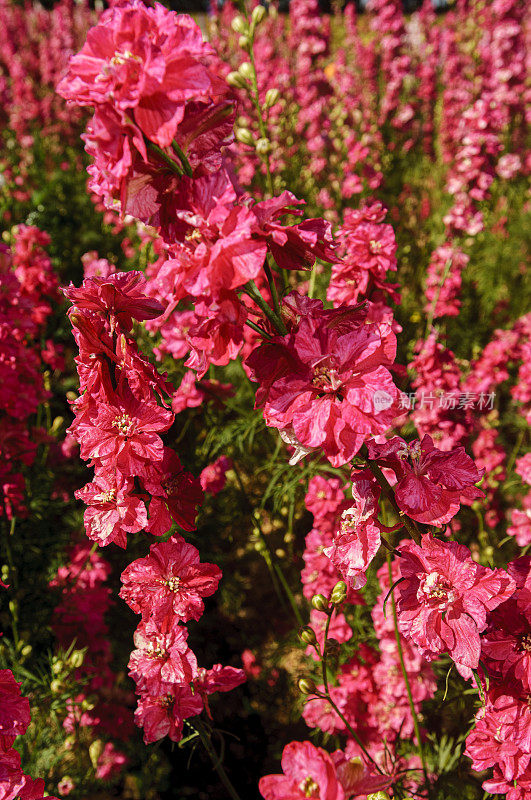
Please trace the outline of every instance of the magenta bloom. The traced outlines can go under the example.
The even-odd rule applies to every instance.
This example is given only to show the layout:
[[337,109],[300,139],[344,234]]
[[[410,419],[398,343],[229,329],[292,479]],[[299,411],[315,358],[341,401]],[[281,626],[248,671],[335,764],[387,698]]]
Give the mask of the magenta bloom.
[[336,767],[338,778],[344,790],[346,797],[352,797],[363,796],[383,790],[390,786],[393,779],[391,777],[374,772],[357,756],[350,758],[344,751],[338,750],[332,753],[332,758]]
[[67,289],[63,289],[64,294],[78,309],[99,312],[112,320],[116,319],[120,327],[124,330],[130,330],[133,319],[140,320],[151,320],[163,314],[164,308],[158,300],[145,295],[145,276],[139,271],[115,273],[106,277],[98,277],[86,278],[79,289],[72,285]]
[[366,570],[380,548],[381,542],[381,526],[378,521],[380,488],[368,469],[352,473],[352,490],[355,504],[342,513],[339,528],[334,534],[331,546],[325,548],[324,552],[341,574],[348,585],[355,589],[359,589],[366,584]]
[[262,778],[259,783],[259,791],[266,800],[306,800],[311,797],[317,800],[343,800],[344,792],[338,780],[335,767],[331,757],[326,751],[313,745],[309,742],[292,742],[284,748],[281,764],[284,774],[278,775],[269,775]]
[[120,595],[136,613],[141,613],[145,622],[151,617],[158,623],[170,622],[175,617],[184,622],[193,619],[199,619],[204,609],[202,598],[212,595],[216,591],[222,572],[216,565],[200,562],[198,550],[180,537],[174,536],[167,542],[151,545],[149,555],[144,558],[135,560],[124,571],[121,576],[123,585]]
[[298,200],[290,191],[284,191],[281,195],[255,203],[251,208],[257,219],[258,227],[256,235],[267,242],[268,249],[279,267],[286,269],[310,269],[317,258],[330,262],[337,262],[331,228],[331,224],[320,218],[306,220],[291,226],[282,225],[278,220],[283,214],[298,215],[303,212],[292,207],[301,205],[304,201]]
[[0,749],[6,750],[11,747],[16,737],[25,733],[31,720],[29,700],[21,695],[20,689],[21,683],[16,681],[10,669],[0,670]]
[[188,631],[185,627],[175,623],[167,629],[150,620],[146,622],[140,622],[134,636],[134,642],[137,649],[132,652],[128,666],[130,675],[135,681],[140,690],[152,695],[164,691],[164,683],[190,683],[197,669],[197,662],[195,656],[187,644]]
[[89,31],[86,42],[80,52],[71,59],[67,76],[58,84],[58,92],[65,98],[78,105],[98,106],[107,104],[133,119],[150,139],[162,147],[170,145],[183,118],[187,99],[209,99],[210,95],[217,92],[217,80],[200,61],[212,51],[204,41],[199,27],[188,15],[176,15],[157,2],[152,9],[138,0],[131,0],[127,3],[114,6],[102,14],[97,25]]
[[390,468],[395,472],[398,481],[395,490],[395,498],[400,508],[411,518],[423,523],[440,526],[452,519],[459,510],[461,501],[470,502],[478,498],[484,497],[484,493],[473,485],[482,477],[483,471],[478,469],[462,447],[458,447],[448,452],[437,450],[430,435],[425,435],[421,441],[417,440],[409,444],[399,437],[394,437],[384,444],[379,445],[372,442],[368,445],[369,457]]
[[110,472],[97,472],[93,481],[81,489],[75,492],[75,496],[87,505],[84,515],[84,522],[87,536],[102,547],[112,542],[125,549],[127,542],[127,532],[136,533],[146,528],[148,521],[145,506],[141,498],[134,494],[134,484],[132,479],[121,477]]
[[387,368],[395,360],[396,340],[389,324],[366,323],[368,308],[345,308],[326,310],[320,305],[309,310],[287,335],[261,345],[251,353],[246,362],[253,379],[260,384],[256,396],[256,406],[263,406],[266,423],[281,430],[292,429],[297,441],[307,448],[322,448],[327,458],[336,467],[347,463],[359,450],[364,441],[387,430],[397,414],[399,393]]
[[112,400],[98,405],[90,419],[82,418],[76,423],[75,435],[80,443],[80,456],[86,460],[97,460],[103,468],[116,469],[128,476],[145,475],[151,463],[161,461],[163,457],[163,443],[158,433],[168,430],[173,421],[173,413],[153,402],[139,401],[128,388],[124,386],[113,394]]
[[201,697],[193,694],[189,686],[185,684],[167,684],[162,695],[141,695],[135,715],[135,723],[144,729],[144,742],[148,744],[159,740],[167,736],[174,741],[179,741],[182,737],[182,732],[184,719],[200,714],[203,709],[203,703]]
[[203,500],[203,492],[199,480],[190,473],[184,470],[176,453],[168,448],[164,448],[164,455],[160,463],[149,469],[144,479],[144,486],[151,496],[149,511],[150,517],[147,530],[154,535],[163,535],[170,529],[173,519],[184,530],[189,531],[196,530],[195,520],[197,513],[197,507]]
[[398,620],[400,629],[406,639],[411,639],[429,661],[447,651],[458,667],[478,668],[481,648],[480,634],[487,626],[487,614],[510,597],[515,590],[515,581],[501,569],[492,570],[475,563],[466,547],[454,542],[440,542],[428,533],[423,539],[421,547],[410,541],[400,545],[400,572],[402,580],[396,587]]

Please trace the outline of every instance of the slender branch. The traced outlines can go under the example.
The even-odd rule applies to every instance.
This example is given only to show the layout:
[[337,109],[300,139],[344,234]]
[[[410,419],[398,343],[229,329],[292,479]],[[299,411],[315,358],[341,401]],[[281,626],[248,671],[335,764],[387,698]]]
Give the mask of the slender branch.
[[360,738],[338,707],[332,699],[329,693],[327,694],[317,694],[318,697],[326,699],[343,722],[352,737],[356,742],[366,757],[375,767],[380,774],[385,774],[374,759],[367,750],[363,744]]
[[[253,41],[249,49],[250,60],[252,68],[252,85],[254,96],[251,98],[255,107],[257,112],[258,122],[261,137],[268,140],[268,130],[263,115],[260,103],[256,65],[254,55],[254,36]],[[266,152],[262,159],[266,169],[267,190],[272,198],[274,195],[273,182],[270,165],[269,152]]]
[[255,283],[251,280],[246,283],[243,289],[259,307],[264,313],[270,321],[275,329],[282,335],[286,335],[287,330],[281,317],[277,315],[264,299]]
[[203,724],[201,720],[197,717],[194,721],[194,726],[206,751],[212,762],[213,766],[228,794],[234,800],[241,800],[239,795],[230,780],[212,744],[210,733]]
[[406,687],[410,709],[413,719],[415,733],[418,744],[419,753],[421,760],[428,796],[431,797],[431,786],[429,780],[424,750],[421,735],[419,722],[412,694],[409,678],[405,664],[398,622],[394,592],[391,555],[387,552],[387,560],[391,590],[391,599],[395,637],[403,676]]
[[442,289],[450,270],[452,263],[452,258],[449,258],[446,263],[443,273],[437,287],[435,296],[428,315],[424,337],[425,340],[429,335],[435,314],[436,308]]
[[329,696],[329,691],[327,669],[327,651],[326,644],[330,627],[332,617],[335,609],[332,609],[328,616],[325,628],[324,635],[323,648],[321,656],[322,658],[322,672],[323,682],[325,689],[326,695]]
[[279,318],[281,318],[281,309],[278,295],[277,290],[272,273],[272,271],[267,258],[264,264],[264,269],[268,282],[270,289],[274,307],[275,311]]
[[186,155],[174,138],[172,144],[173,150],[176,152],[180,159],[183,166],[184,171],[187,176],[192,177],[193,173],[192,168],[188,159]]
[[13,588],[14,596],[10,602],[9,607],[11,614],[11,624],[14,644],[17,649],[19,644],[18,627],[18,603],[16,597],[18,589],[18,579],[15,568],[13,558],[11,547],[11,537],[14,535],[16,523],[16,517],[12,517],[9,531],[5,525],[6,552],[9,568],[10,584]]

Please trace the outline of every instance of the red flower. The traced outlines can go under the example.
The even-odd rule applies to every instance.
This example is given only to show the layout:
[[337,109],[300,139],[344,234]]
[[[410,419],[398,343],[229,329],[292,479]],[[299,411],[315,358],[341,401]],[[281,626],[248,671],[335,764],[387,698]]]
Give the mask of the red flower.
[[123,585],[120,595],[136,613],[140,613],[146,622],[151,616],[157,622],[171,621],[174,616],[184,622],[193,619],[199,619],[203,612],[203,597],[208,597],[216,591],[222,572],[217,566],[207,563],[200,563],[198,550],[180,537],[174,535],[168,542],[151,545],[149,555],[130,564],[121,575]]
[[317,258],[330,262],[337,262],[330,223],[320,218],[306,220],[295,225],[288,226],[282,225],[277,221],[279,217],[289,214],[298,216],[303,212],[293,207],[304,204],[304,201],[298,200],[290,191],[284,191],[280,196],[257,202],[250,207],[257,218],[258,224],[255,236],[266,241],[269,250],[278,266],[285,269],[310,269]]
[[144,742],[148,744],[159,740],[166,736],[176,742],[181,740],[184,719],[200,714],[203,709],[203,703],[201,697],[193,694],[189,686],[184,684],[166,684],[164,693],[159,695],[141,695],[135,715],[135,723],[144,729]]
[[0,752],[11,747],[16,737],[25,733],[31,720],[29,700],[21,695],[20,688],[21,684],[15,680],[11,670],[5,669],[0,671]]
[[84,514],[84,522],[87,536],[101,546],[114,542],[121,547],[125,548],[127,543],[127,532],[135,533],[146,528],[148,521],[145,506],[142,500],[134,494],[134,485],[133,480],[101,472],[95,475],[94,481],[75,492],[75,496],[88,506]]
[[79,309],[98,312],[103,314],[111,320],[112,326],[114,319],[123,330],[130,330],[133,319],[142,320],[154,319],[163,313],[164,308],[160,302],[145,295],[145,276],[139,271],[115,273],[106,277],[95,277],[85,279],[81,287],[76,289],[72,284],[68,289],[63,289],[64,294]]
[[149,469],[144,479],[144,486],[151,496],[149,511],[150,519],[146,529],[154,535],[162,535],[170,529],[173,519],[184,530],[189,531],[196,530],[195,520],[197,513],[197,507],[203,500],[203,491],[199,480],[190,473],[184,470],[176,453],[168,448],[164,448],[164,455],[161,462]]
[[424,536],[421,547],[410,541],[400,545],[400,573],[402,580],[396,585],[398,620],[400,629],[406,639],[411,639],[429,661],[445,651],[449,654],[458,667],[478,668],[481,646],[479,634],[487,627],[487,614],[510,597],[515,587],[515,581],[501,569],[492,570],[474,563],[466,546],[452,542],[440,542],[429,534]]
[[448,522],[460,510],[460,502],[464,500],[469,502],[475,499],[484,497],[484,493],[473,485],[482,477],[483,471],[478,470],[473,461],[465,452],[464,447],[458,447],[446,453],[435,448],[431,437],[427,434],[421,441],[417,440],[409,444],[399,437],[394,437],[384,444],[379,445],[373,442],[368,445],[369,457],[394,470],[398,480],[395,490],[395,497],[399,506],[409,517],[420,522],[440,526]]
[[140,622],[134,636],[134,642],[137,649],[132,652],[128,665],[130,675],[135,681],[140,690],[152,695],[164,691],[164,684],[173,683],[190,683],[197,669],[197,662],[195,656],[187,644],[188,632],[185,627],[175,623],[168,628],[156,624],[152,619],[147,622]]
[[321,748],[317,748],[309,742],[292,742],[284,748],[281,762],[283,771],[282,775],[269,775],[262,778],[259,783],[259,789],[265,800],[306,800],[311,797],[320,800],[343,800],[344,792],[338,780],[334,764],[329,754]]
[[324,310],[320,303],[318,308],[310,308],[287,335],[263,344],[253,351],[246,362],[254,380],[260,384],[256,397],[256,406],[263,406],[266,423],[281,430],[291,429],[299,443],[308,448],[321,447],[327,458],[336,467],[347,463],[359,450],[365,440],[387,431],[397,413],[399,393],[388,370],[395,356],[396,340],[389,324],[366,323],[368,309],[356,308]]

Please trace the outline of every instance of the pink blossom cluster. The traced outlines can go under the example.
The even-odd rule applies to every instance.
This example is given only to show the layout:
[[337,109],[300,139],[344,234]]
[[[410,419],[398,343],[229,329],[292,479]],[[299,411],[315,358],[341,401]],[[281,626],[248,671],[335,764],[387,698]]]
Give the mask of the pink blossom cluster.
[[61,368],[63,362],[60,349],[50,339],[42,346],[47,320],[58,297],[58,281],[44,247],[50,242],[47,234],[32,226],[21,225],[13,229],[12,248],[0,245],[0,383],[2,387],[0,394],[0,483],[1,491],[0,516],[6,515],[8,519],[26,515],[24,471],[35,462],[38,444],[46,439],[45,429],[35,427],[33,416],[50,395],[44,384],[43,369],[49,365],[52,369]]
[[[0,795],[3,800],[44,800],[44,779],[33,779],[25,774],[21,766],[21,755],[13,745],[17,737],[24,735],[31,721],[30,707],[28,699],[21,694],[21,683],[17,682],[10,669],[1,669],[0,674]],[[51,800],[59,799],[46,795]]]

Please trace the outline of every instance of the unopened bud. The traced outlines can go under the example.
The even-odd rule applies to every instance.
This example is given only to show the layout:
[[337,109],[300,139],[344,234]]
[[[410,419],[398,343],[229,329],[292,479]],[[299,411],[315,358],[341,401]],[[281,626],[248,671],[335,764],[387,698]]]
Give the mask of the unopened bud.
[[232,20],[231,25],[232,30],[237,33],[241,34],[245,34],[248,30],[248,24],[246,20],[240,15],[238,15]]
[[251,40],[248,35],[242,34],[239,38],[238,43],[240,47],[241,48],[245,50],[249,49],[251,44]]
[[264,155],[271,151],[271,144],[268,138],[260,138],[256,144],[256,150],[258,154]]
[[53,693],[57,693],[61,691],[62,685],[61,681],[56,679],[52,681],[50,685],[50,689]]
[[251,17],[252,23],[255,26],[261,23],[265,17],[267,12],[265,6],[259,5],[253,9]]
[[56,660],[52,665],[52,672],[55,676],[56,675],[60,674],[63,670],[64,669],[64,665],[62,661],[60,660]]
[[[390,798],[388,794],[384,791],[378,791],[378,792],[368,795],[367,796],[367,800],[390,800]],[[411,798],[408,798],[408,800],[411,800]]]
[[329,609],[328,602],[326,598],[323,594],[317,594],[312,597],[311,603],[314,609],[327,613],[328,613]]
[[237,128],[235,131],[235,136],[237,140],[245,144],[253,146],[254,142],[254,138],[250,130],[246,128]]
[[254,71],[252,66],[249,61],[244,61],[239,67],[238,72],[244,79],[248,81],[252,81],[254,75]]
[[271,107],[277,103],[280,97],[280,91],[276,88],[272,88],[267,91],[265,96],[264,107],[267,109]]
[[98,761],[103,751],[104,747],[103,741],[99,739],[95,739],[89,747],[89,755],[94,769],[97,769]]
[[239,72],[233,71],[228,74],[226,79],[228,84],[233,87],[240,88],[246,88],[247,84],[245,80]]
[[21,651],[21,655],[25,658],[29,656],[31,654],[32,650],[32,645],[28,644],[23,647]]
[[309,695],[315,693],[316,689],[315,682],[310,678],[301,678],[298,683],[298,686],[301,693]]
[[304,626],[299,633],[299,637],[301,641],[307,644],[315,644],[317,640],[314,630],[309,626]]
[[77,669],[81,667],[83,663],[84,659],[84,652],[80,650],[74,650],[69,659],[69,663],[73,669]]
[[340,605],[346,599],[347,593],[347,584],[343,581],[339,581],[334,587],[331,594],[331,600],[332,604],[336,605]]

